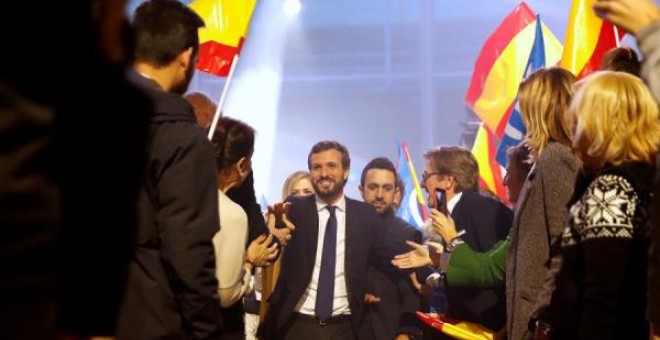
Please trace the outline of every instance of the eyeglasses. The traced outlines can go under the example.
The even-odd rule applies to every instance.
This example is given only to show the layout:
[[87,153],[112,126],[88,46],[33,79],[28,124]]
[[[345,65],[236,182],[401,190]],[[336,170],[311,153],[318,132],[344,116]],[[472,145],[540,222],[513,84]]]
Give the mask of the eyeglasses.
[[437,172],[427,173],[425,171],[422,175],[422,181],[420,182],[424,183],[430,178],[433,176],[438,175],[440,175],[441,174]]

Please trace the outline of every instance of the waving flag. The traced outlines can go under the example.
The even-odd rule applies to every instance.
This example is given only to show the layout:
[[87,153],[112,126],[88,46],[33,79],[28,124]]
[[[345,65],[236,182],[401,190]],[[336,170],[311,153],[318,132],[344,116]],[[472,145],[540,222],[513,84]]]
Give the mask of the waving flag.
[[396,215],[419,229],[423,228],[424,222],[429,218],[429,214],[413,164],[411,160],[406,143],[397,142],[398,149],[397,172],[403,181],[406,191],[403,197]]
[[[465,98],[466,103],[482,120],[488,129],[494,132],[498,139],[503,136],[510,113],[513,109],[519,86],[525,73],[536,32],[536,15],[526,3],[521,2],[503,21],[486,41],[476,61],[470,85]],[[545,25],[541,24],[542,31],[545,43],[546,63],[551,64],[559,60],[561,53],[561,44]]]
[[496,137],[482,124],[479,128],[471,151],[477,161],[479,168],[480,186],[492,192],[504,202],[508,203],[508,201],[503,183],[502,169],[495,159],[496,145]]
[[205,27],[199,30],[200,47],[196,69],[220,76],[227,76],[234,56],[239,53],[246,36],[253,11],[257,0],[194,0],[189,6],[205,21]]
[[[496,161],[504,167],[507,165],[507,149],[514,146],[521,142],[526,133],[526,129],[519,111],[517,98],[514,108],[509,118],[502,138],[497,150]],[[536,30],[534,42],[525,70],[524,79],[530,74],[537,70],[546,66],[546,59],[544,39],[542,29],[542,23],[539,15],[537,15]]]
[[450,336],[455,339],[466,340],[494,340],[494,332],[478,324],[472,322],[457,320],[453,320],[440,315],[434,315],[417,311],[416,313],[419,319],[434,329]]
[[611,23],[604,21],[596,15],[592,9],[593,4],[598,0],[574,0],[570,11],[563,54],[561,61],[561,66],[581,78],[590,73],[599,69],[603,56],[609,50],[618,46],[618,41],[623,35],[623,30],[619,34]]

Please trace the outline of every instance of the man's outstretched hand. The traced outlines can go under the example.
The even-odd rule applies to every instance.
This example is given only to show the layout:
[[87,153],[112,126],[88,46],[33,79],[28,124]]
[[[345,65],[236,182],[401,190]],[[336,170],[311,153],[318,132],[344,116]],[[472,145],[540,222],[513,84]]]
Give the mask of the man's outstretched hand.
[[[287,216],[291,203],[286,202],[286,203],[281,202],[268,207],[267,222],[269,232],[276,237],[281,245],[285,246],[292,238],[292,233],[295,229],[295,225],[289,221]],[[284,227],[277,227],[282,226]]]

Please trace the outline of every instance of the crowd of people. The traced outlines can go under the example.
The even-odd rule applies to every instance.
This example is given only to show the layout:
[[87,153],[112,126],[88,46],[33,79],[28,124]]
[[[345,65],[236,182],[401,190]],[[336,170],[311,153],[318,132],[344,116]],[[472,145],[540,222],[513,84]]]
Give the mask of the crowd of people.
[[[621,47],[607,53],[600,70],[580,80],[562,68],[548,67],[534,72],[520,84],[519,106],[527,131],[524,142],[509,149],[505,184],[511,206],[479,187],[479,168],[475,157],[462,146],[434,146],[422,155],[425,161],[421,185],[428,195],[430,218],[426,230],[419,230],[395,215],[406,189],[391,160],[376,156],[361,171],[358,201],[344,194],[351,167],[350,151],[338,141],[321,140],[310,147],[306,169],[294,172],[283,182],[282,201],[262,211],[255,197],[252,164],[256,130],[240,120],[221,116],[210,140],[206,137],[218,105],[201,93],[187,93],[199,47],[198,30],[205,22],[178,0],[149,0],[139,5],[130,24],[123,18],[123,1],[91,0],[81,3],[53,2],[34,13],[49,29],[43,33],[77,54],[76,58],[57,56],[61,67],[45,70],[47,77],[38,83],[35,68],[7,72],[0,83],[2,100],[0,164],[0,221],[3,226],[0,326],[6,339],[384,339],[444,339],[448,337],[421,324],[416,312],[431,310],[448,318],[476,323],[492,331],[497,339],[660,339],[660,9],[650,0],[605,0],[594,3],[595,12],[638,38],[643,62],[632,48]],[[16,65],[32,66],[40,47],[13,39],[30,56],[12,59]],[[55,83],[64,76],[89,83],[75,94]],[[105,119],[98,127],[87,126],[80,112],[88,112],[93,100],[93,113]],[[92,186],[106,179],[109,185]]]

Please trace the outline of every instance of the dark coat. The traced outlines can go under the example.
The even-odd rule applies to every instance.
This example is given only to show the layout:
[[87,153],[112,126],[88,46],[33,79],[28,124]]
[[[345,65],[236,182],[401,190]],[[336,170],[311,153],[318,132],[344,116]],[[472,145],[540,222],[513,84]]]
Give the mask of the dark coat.
[[215,276],[215,259],[211,239],[219,229],[216,167],[211,146],[196,122],[192,108],[181,96],[163,91],[156,83],[131,72],[132,79],[153,99],[156,114],[151,118],[148,151],[148,156],[143,192],[139,201],[140,218],[133,259],[129,267],[129,277],[120,317],[117,337],[123,339],[210,339],[219,337],[221,326],[220,308],[217,292],[218,285]]
[[649,232],[647,224],[654,170],[651,165],[640,162],[627,162],[617,166],[607,166],[595,176],[581,176],[571,203],[570,216],[562,237],[562,266],[552,298],[548,320],[555,330],[553,339],[648,339],[648,325],[646,318],[647,263],[649,246]]
[[[403,333],[416,335],[421,333],[415,312],[420,309],[420,297],[412,285],[408,273],[400,270],[384,271],[375,266],[370,266],[368,271],[367,292],[381,299],[378,303],[367,305],[369,321],[367,325],[373,333],[375,339],[390,340],[395,338],[397,334]],[[422,235],[420,231],[396,216],[393,212],[380,217],[387,223],[381,227],[386,229],[387,237],[404,247],[406,240],[422,243]]]
[[654,326],[656,330],[660,328],[660,289],[656,288],[660,286],[660,155],[656,159],[656,172],[653,184],[652,200],[649,209],[649,220],[648,227],[650,234],[650,245],[649,254],[647,291],[648,311],[647,315],[648,319]]
[[[311,281],[318,242],[318,214],[315,195],[304,197],[290,197],[291,205],[288,217],[296,227],[291,240],[284,251],[279,279],[269,299],[270,306],[264,325],[263,333],[266,338],[278,338],[278,332],[283,331],[297,304]],[[367,268],[371,264],[383,265],[391,260],[394,255],[408,251],[409,247],[398,246],[381,232],[381,222],[372,205],[346,198],[346,253],[345,258],[346,284],[353,328],[357,335],[364,318],[365,309],[364,300],[367,289]]]
[[[483,194],[476,190],[467,190],[462,192],[462,196],[452,211],[451,216],[455,223],[457,229],[466,231],[462,238],[474,251],[485,252],[491,249],[497,242],[506,238],[512,225],[513,213],[506,205],[492,197]],[[505,322],[505,308],[504,287],[484,289],[469,287],[453,287],[447,286],[448,316],[460,319],[479,323],[494,330],[501,328]]]

